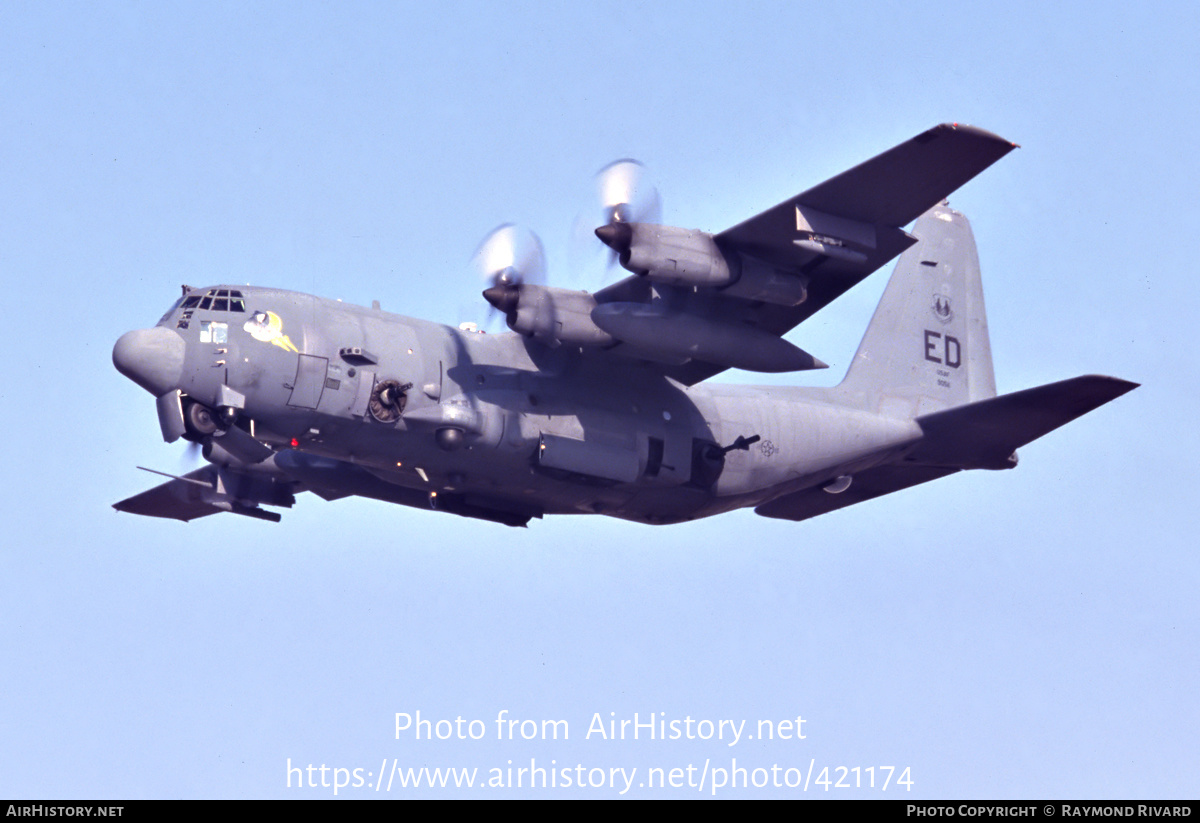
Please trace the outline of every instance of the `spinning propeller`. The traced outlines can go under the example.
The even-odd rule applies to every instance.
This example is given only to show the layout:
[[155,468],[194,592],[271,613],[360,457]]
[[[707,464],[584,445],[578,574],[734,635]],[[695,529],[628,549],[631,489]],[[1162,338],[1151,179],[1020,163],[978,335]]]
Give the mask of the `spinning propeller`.
[[[622,159],[605,166],[595,176],[603,223],[598,229],[588,220],[587,233],[592,232],[609,247],[607,262],[609,270],[629,246],[633,223],[658,223],[661,218],[661,199],[644,165],[633,159]],[[523,287],[527,285],[543,286],[546,282],[546,266],[542,243],[533,231],[511,224],[504,224],[492,231],[479,246],[474,256],[475,266],[489,285],[482,294],[494,310],[509,316],[510,323],[520,301]]]
[[541,241],[532,231],[510,224],[504,224],[492,231],[479,246],[474,256],[475,264],[489,286],[483,293],[484,298],[496,309],[506,314],[514,310],[519,299],[520,287],[525,284],[542,284],[545,279],[545,259]]
[[606,223],[659,222],[661,215],[661,202],[658,191],[649,178],[645,165],[633,159],[622,159],[609,164],[597,173],[597,185]]
[[609,269],[619,260],[620,248],[628,249],[632,235],[631,223],[647,223],[658,224],[661,220],[661,200],[656,187],[651,183],[645,166],[634,159],[623,159],[614,162],[603,168],[597,175],[597,182],[605,223],[595,230],[595,235],[611,249],[608,260]]

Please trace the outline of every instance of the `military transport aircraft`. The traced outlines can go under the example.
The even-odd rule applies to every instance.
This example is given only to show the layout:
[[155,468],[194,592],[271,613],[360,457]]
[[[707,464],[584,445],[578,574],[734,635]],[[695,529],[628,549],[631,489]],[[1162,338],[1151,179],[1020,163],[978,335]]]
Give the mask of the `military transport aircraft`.
[[[979,128],[944,123],[719,234],[658,225],[632,162],[615,164],[602,178],[607,212],[595,234],[633,274],[592,294],[541,284],[541,247],[532,236],[504,226],[479,251],[492,282],[483,297],[504,315],[512,333],[485,334],[279,289],[244,286],[188,287],[155,327],[123,334],[112,352],[117,370],[154,395],[163,438],[197,442],[210,464],[114,505],[117,510],[186,521],[224,511],[273,521],[305,490],[329,500],[355,495],[517,526],[548,514],[601,514],[652,524],[678,523],[750,506],[760,515],[799,521],[967,469],[1006,469],[1016,466],[1016,449],[1136,387],[1113,377],[1084,376],[996,397],[978,261],[969,222],[944,202],[948,195],[1016,146]],[[725,369],[788,373],[826,365],[782,336],[896,256],[900,260],[843,382],[833,388],[757,387],[704,382]]]

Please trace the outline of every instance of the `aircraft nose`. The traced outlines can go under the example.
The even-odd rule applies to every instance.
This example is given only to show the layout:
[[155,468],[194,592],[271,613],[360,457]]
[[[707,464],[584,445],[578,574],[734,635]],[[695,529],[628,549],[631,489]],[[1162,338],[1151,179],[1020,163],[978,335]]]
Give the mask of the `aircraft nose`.
[[160,326],[149,329],[130,331],[120,337],[113,349],[113,362],[118,371],[157,397],[178,388],[183,370],[185,345],[183,339],[172,330]]

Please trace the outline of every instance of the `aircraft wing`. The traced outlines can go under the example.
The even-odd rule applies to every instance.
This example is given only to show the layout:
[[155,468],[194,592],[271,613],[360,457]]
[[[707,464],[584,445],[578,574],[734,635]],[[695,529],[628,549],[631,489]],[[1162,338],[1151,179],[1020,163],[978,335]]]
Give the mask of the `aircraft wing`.
[[779,238],[794,232],[794,207],[798,205],[859,223],[898,227],[906,225],[1016,147],[1013,143],[979,128],[957,124],[941,124],[722,233],[718,237],[748,248],[759,248],[769,254],[780,245]]
[[178,520],[186,522],[208,515],[220,513],[221,509],[204,500],[204,485],[211,486],[211,478],[215,476],[215,469],[204,467],[179,478],[174,478],[167,482],[113,505],[113,509],[130,513]]
[[249,473],[212,466],[201,468],[180,477],[148,470],[172,478],[167,482],[115,504],[113,509],[134,514],[180,520],[186,522],[206,516],[226,512],[277,522],[281,515],[258,507],[260,503],[289,507],[293,504],[297,483],[279,483],[267,472]]
[[[692,288],[655,285],[659,298],[677,312],[704,318],[741,331],[752,346],[750,334],[780,337],[917,242],[902,228],[1017,146],[981,128],[943,123],[865,162],[712,237],[722,255],[743,271],[769,272],[786,294],[800,295],[798,300],[756,295],[737,283],[721,288]],[[613,302],[648,302],[653,298],[649,282],[635,275],[595,294],[597,304]],[[664,365],[667,375],[691,386],[730,367],[696,357],[681,365]]]

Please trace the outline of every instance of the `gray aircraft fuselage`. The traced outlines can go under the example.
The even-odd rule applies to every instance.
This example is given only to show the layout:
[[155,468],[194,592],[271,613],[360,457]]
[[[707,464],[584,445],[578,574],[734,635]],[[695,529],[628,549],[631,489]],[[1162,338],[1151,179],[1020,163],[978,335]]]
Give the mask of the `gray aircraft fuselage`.
[[[647,363],[562,347],[551,349],[513,333],[483,334],[303,294],[266,288],[225,286],[194,290],[199,294],[234,290],[242,295],[243,311],[174,308],[157,327],[183,342],[179,378],[149,389],[179,389],[187,397],[216,409],[228,388],[241,395],[241,412],[255,422],[255,435],[268,443],[358,466],[384,482],[424,495],[435,509],[439,493],[539,513],[601,513],[649,523],[673,523],[758,504],[791,488],[833,479],[829,470],[868,465],[921,436],[917,424],[845,409],[821,400],[822,389],[677,384]],[[389,378],[409,385],[404,412],[395,423],[375,420],[368,407],[373,386]],[[726,451],[717,476],[703,453],[757,435],[755,443]],[[253,317],[268,311],[280,319],[279,329],[254,336]],[[461,446],[448,450],[438,443],[436,432],[448,427],[464,431]],[[538,461],[539,450],[563,452]],[[186,310],[186,328],[178,328]]]
[[[356,495],[515,525],[548,514],[602,514],[647,523],[675,523],[751,506],[762,516],[799,521],[967,469],[1014,468],[1016,449],[1136,387],[1112,377],[1083,376],[997,397],[978,260],[970,224],[943,198],[1016,146],[972,126],[942,124],[719,234],[625,219],[621,203],[595,234],[633,275],[593,294],[528,283],[513,264],[498,268],[483,298],[504,314],[511,333],[484,334],[288,291],[248,286],[189,287],[155,327],[122,335],[112,353],[117,369],[154,395],[163,439],[198,441],[210,465],[115,504],[118,510],[185,521],[225,511],[273,521],[303,491],[331,500]],[[825,367],[783,336],[892,259],[898,263],[843,382],[831,388],[733,386],[704,381],[729,368],[778,373]],[[516,244],[516,235],[504,227],[492,236]]]

